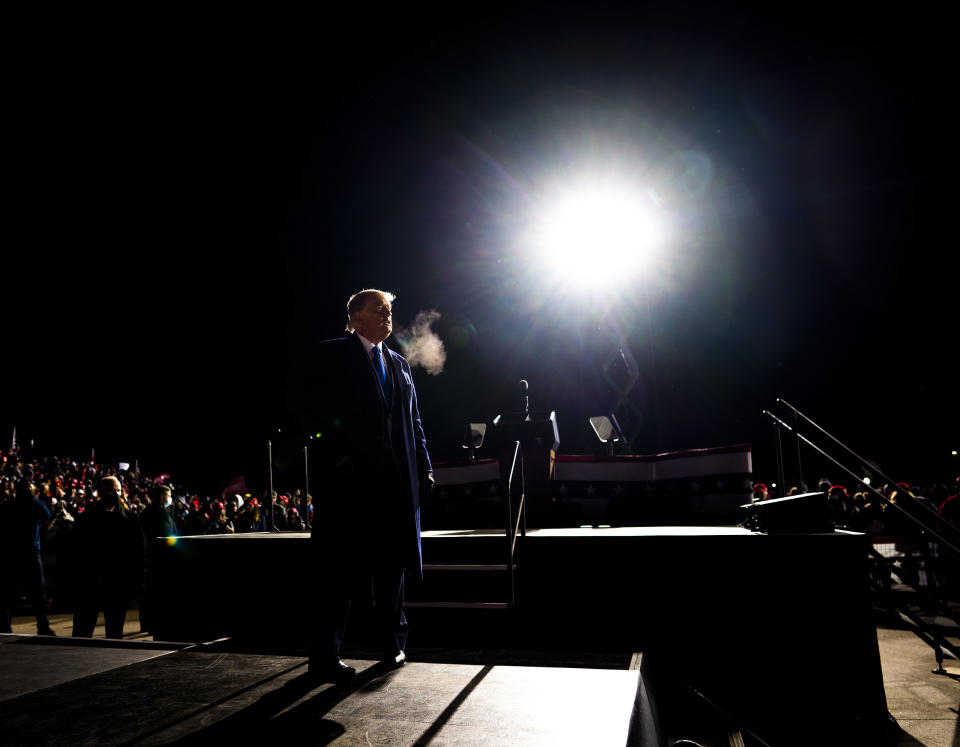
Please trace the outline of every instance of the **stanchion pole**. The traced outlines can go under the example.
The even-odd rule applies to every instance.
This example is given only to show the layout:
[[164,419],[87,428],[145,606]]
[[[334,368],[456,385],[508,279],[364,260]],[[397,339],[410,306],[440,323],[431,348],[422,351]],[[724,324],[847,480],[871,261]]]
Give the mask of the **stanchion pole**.
[[272,441],[268,440],[267,444],[268,456],[268,500],[267,504],[268,516],[268,527],[270,531],[276,531],[274,512],[274,494],[273,471],[272,448]]
[[309,528],[309,477],[308,454],[308,445],[304,445],[304,469],[305,477],[304,494],[301,503],[301,518],[305,528]]

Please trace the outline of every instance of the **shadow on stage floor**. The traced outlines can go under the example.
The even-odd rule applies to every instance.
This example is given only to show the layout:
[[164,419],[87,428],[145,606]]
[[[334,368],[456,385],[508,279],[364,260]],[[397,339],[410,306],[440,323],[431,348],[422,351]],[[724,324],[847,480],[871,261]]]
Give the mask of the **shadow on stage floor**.
[[[0,735],[5,744],[190,744],[294,739],[326,744],[339,741],[402,744],[638,744],[657,743],[629,733],[639,714],[640,671],[412,661],[400,670],[389,670],[373,660],[347,659],[360,673],[350,686],[318,684],[307,676],[305,658],[229,652],[226,644],[181,646],[177,645],[43,639],[20,636],[0,637]],[[18,683],[23,672],[34,672],[28,687]]]

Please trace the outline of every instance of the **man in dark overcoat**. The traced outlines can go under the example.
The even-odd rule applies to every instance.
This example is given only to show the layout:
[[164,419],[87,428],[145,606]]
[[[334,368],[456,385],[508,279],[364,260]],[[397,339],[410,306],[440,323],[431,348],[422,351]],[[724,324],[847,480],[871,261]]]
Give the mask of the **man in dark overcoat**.
[[72,636],[93,637],[99,610],[104,612],[106,638],[122,639],[126,611],[140,591],[144,572],[144,539],[138,515],[129,509],[123,497],[121,482],[114,476],[110,475],[100,478],[97,502],[85,510],[76,521],[73,571],[77,577],[74,586],[76,597]]
[[348,681],[356,672],[339,659],[351,598],[373,587],[377,629],[386,666],[403,666],[408,627],[403,609],[405,571],[421,576],[419,494],[432,488],[433,477],[408,360],[382,344],[392,332],[392,293],[369,289],[353,295],[347,303],[347,336],[319,343],[314,395],[309,414],[314,430],[314,459],[325,482],[316,500],[312,540],[320,584],[317,622],[310,664],[310,675],[325,681]]

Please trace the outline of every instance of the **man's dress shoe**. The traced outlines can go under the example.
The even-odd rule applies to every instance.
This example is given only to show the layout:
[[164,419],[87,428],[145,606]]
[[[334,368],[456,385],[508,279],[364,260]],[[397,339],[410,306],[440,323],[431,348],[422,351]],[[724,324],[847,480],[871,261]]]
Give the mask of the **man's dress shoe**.
[[328,663],[324,664],[311,663],[308,667],[308,675],[316,681],[343,684],[351,682],[357,677],[357,671],[338,658]]

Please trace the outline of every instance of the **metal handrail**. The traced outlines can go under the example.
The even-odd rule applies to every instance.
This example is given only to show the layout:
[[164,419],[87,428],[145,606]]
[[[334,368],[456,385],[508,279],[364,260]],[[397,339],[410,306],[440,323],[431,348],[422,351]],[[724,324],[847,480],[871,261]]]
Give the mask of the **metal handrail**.
[[[893,610],[913,625],[913,632],[934,650],[938,666],[936,673],[947,674],[942,665],[944,649],[955,658],[960,660],[960,647],[953,644],[915,613],[898,605],[885,605],[881,605]],[[890,577],[894,570],[889,559],[880,553],[872,544],[869,549],[869,554],[872,559],[887,575],[882,580],[871,573],[871,583],[876,593],[889,592],[892,582]],[[924,603],[933,606],[937,615],[948,618],[955,623],[959,622],[940,599],[928,593],[922,597]],[[906,583],[916,593],[920,592]]]
[[511,550],[512,552],[515,548],[518,532],[521,536],[525,536],[525,522],[521,528],[521,520],[524,516],[525,510],[525,496],[522,491],[515,524],[513,529]]
[[[509,575],[509,588],[510,594],[509,603],[512,608],[515,603],[514,557],[515,551],[516,534],[519,527],[520,517],[524,515],[524,474],[521,441],[515,441],[512,459],[506,483],[506,527],[507,549],[507,567]],[[512,505],[512,483],[519,455],[520,459],[521,495],[517,515],[517,523],[514,525]],[[522,531],[525,537],[525,524]]]
[[[900,504],[892,501],[880,491],[866,482],[853,471],[833,457],[806,437],[768,411],[764,410],[763,414],[768,416],[781,427],[784,427],[794,432],[797,438],[802,441],[826,459],[845,472],[858,483],[875,495],[888,507],[893,507],[920,527],[924,531],[955,552],[960,554],[960,547],[944,537],[942,533],[925,523],[919,518],[908,511]],[[848,449],[852,455],[854,453]]]
[[[886,483],[891,485],[896,484],[894,480],[882,472],[878,467],[862,457],[790,403],[779,397],[776,401],[783,405],[793,412],[796,416],[802,419],[818,430],[843,449],[855,459],[860,462],[862,466],[868,467],[877,473]],[[940,519],[939,514],[930,507],[918,501],[917,505],[928,512],[933,519]]]
[[[946,538],[938,529],[942,526],[950,530],[956,530],[952,525],[932,520],[939,519],[939,515],[912,496],[908,491],[904,491],[914,506],[924,506],[932,517],[925,520],[907,509],[899,502],[894,502],[812,441],[772,413],[764,410],[763,414],[772,420],[779,430],[785,429],[793,433],[797,440],[798,448],[801,441],[846,473],[865,489],[870,491],[888,508],[893,507],[919,527],[922,534],[938,541],[941,545],[960,554],[960,548],[956,542]],[[934,649],[938,667],[934,672],[940,674],[948,674],[942,665],[944,650],[956,657],[960,651],[908,607],[901,604],[892,597],[885,597],[884,602],[894,611],[913,626],[913,632],[922,640]],[[778,398],[779,403],[790,409],[796,416],[817,429],[864,466],[869,466],[889,484],[895,482],[869,463],[788,402]],[[870,554],[889,574],[891,570],[889,561],[871,546]],[[936,601],[940,613],[944,614],[941,601],[933,593],[927,601]]]
[[525,475],[522,448],[520,450],[520,496],[516,519],[513,528],[511,546],[511,560],[513,551],[515,549],[518,533],[525,538],[526,526],[526,521],[521,525],[521,519],[525,519]]

